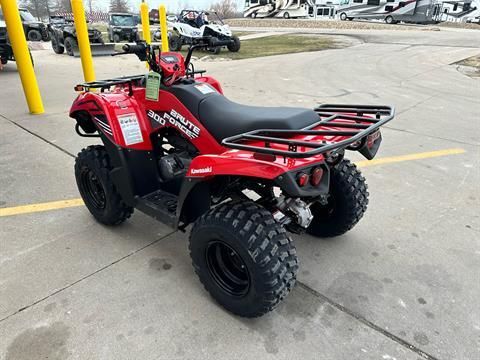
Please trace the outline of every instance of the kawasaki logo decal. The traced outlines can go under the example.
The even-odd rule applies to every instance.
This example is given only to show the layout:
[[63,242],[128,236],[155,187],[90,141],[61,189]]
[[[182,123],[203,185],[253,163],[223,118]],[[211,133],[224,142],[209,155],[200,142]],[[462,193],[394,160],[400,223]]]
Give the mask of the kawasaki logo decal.
[[191,169],[191,174],[200,174],[211,173],[212,171],[212,167],[210,166],[208,167],[196,169]]

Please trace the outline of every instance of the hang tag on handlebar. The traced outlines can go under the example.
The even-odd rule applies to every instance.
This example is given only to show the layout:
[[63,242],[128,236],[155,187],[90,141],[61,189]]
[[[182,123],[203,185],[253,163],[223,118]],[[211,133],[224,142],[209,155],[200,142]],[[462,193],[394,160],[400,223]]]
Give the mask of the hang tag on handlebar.
[[151,72],[147,74],[146,87],[146,92],[145,94],[146,100],[154,101],[158,101],[159,97],[159,92],[161,80],[161,75],[155,72]]

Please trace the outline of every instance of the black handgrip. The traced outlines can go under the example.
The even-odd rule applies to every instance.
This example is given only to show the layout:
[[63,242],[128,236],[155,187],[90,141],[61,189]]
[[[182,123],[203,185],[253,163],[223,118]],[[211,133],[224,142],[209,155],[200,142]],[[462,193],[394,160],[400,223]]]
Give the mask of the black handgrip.
[[135,54],[140,60],[141,61],[147,61],[147,44],[144,42],[140,42],[135,45],[127,44],[126,44],[121,48],[124,50],[124,54]]

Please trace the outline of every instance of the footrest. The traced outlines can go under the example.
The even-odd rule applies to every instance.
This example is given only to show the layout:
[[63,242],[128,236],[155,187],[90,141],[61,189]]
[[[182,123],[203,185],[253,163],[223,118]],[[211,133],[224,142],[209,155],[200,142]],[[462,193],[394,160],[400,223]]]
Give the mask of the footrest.
[[178,200],[178,197],[175,195],[162,190],[158,190],[142,197],[137,198],[137,208],[141,211],[170,226],[175,227],[176,225],[176,212]]

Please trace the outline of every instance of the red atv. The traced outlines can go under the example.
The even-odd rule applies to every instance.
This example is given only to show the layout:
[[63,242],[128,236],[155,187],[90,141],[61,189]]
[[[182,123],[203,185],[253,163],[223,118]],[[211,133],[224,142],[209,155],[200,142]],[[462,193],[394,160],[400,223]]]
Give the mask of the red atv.
[[[350,105],[321,105],[314,110],[299,108],[246,106],[230,101],[223,95],[221,86],[215,79],[195,70],[190,60],[194,49],[229,45],[223,41],[203,38],[191,46],[185,59],[178,52],[159,53],[158,49],[140,42],[136,45],[125,45],[123,54],[135,54],[143,61],[147,61],[152,72],[161,75],[161,84],[152,87],[146,75],[118,78],[77,85],[75,89],[81,92],[71,108],[70,116],[76,120],[76,130],[79,136],[101,138],[104,146],[94,145],[82,150],[76,159],[75,172],[78,188],[87,208],[98,221],[107,225],[118,225],[130,217],[135,208],[176,229],[184,230],[192,222],[189,247],[194,269],[204,286],[219,303],[233,313],[247,317],[260,316],[275,308],[294,286],[298,269],[297,254],[293,243],[287,232],[300,233],[305,231],[316,237],[338,236],[348,231],[360,220],[367,208],[368,196],[366,181],[354,164],[344,158],[345,150],[358,151],[368,159],[374,158],[381,142],[379,127],[394,118],[394,109],[388,106]],[[152,88],[159,97],[152,100]]]

